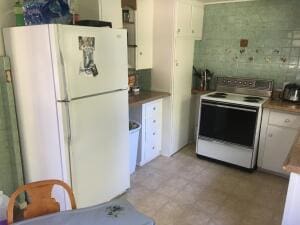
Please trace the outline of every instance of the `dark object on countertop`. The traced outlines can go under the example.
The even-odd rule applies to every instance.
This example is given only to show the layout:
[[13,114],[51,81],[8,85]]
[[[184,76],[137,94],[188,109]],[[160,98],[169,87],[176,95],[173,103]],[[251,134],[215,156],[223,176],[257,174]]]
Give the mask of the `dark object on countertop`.
[[292,83],[285,85],[284,89],[281,95],[281,99],[287,101],[295,102],[299,103],[300,101],[300,85],[299,85],[295,83]]
[[81,20],[77,22],[76,21],[75,25],[85,26],[98,27],[108,27],[112,28],[112,23],[110,22],[105,21],[91,20]]

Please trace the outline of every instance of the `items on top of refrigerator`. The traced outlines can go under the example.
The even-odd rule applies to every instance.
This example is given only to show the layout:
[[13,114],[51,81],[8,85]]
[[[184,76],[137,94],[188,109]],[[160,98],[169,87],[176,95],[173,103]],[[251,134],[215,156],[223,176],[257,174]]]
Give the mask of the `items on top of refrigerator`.
[[23,8],[24,10],[24,14],[25,24],[28,25],[47,24],[51,23],[70,24],[72,20],[71,13],[70,15],[69,9],[69,5],[67,0],[24,0],[24,4]]
[[24,24],[23,6],[23,5],[20,1],[16,1],[16,3],[14,7],[14,11],[16,20],[16,26],[23,26]]

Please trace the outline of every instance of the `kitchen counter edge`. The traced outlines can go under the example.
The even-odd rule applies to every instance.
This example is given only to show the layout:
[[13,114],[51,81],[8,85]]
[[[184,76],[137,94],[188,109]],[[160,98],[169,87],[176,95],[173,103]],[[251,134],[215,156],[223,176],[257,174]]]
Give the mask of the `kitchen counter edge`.
[[271,99],[267,101],[263,104],[264,109],[265,108],[272,109],[286,112],[295,113],[300,113],[300,104],[293,103],[284,101],[277,99]]
[[129,106],[134,106],[143,104],[159,99],[171,96],[171,94],[167,92],[149,91],[140,91],[139,94],[135,95],[131,93],[129,93]]

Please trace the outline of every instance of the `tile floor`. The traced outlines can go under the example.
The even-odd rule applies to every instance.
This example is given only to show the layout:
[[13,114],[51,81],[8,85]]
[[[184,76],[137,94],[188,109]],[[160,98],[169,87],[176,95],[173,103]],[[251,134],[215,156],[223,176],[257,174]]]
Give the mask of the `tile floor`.
[[159,157],[136,171],[132,178],[131,188],[126,195],[127,199],[140,211],[151,217],[155,220],[157,225],[280,225],[282,216],[288,183],[287,179],[259,172],[250,173],[197,158],[194,153],[195,146],[191,145],[185,148],[171,158],[163,157]]

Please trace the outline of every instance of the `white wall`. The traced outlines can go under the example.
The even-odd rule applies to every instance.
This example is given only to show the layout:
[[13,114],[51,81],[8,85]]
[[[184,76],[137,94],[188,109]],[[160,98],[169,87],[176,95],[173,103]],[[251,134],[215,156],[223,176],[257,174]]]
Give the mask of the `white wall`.
[[11,0],[0,0],[0,27],[1,31],[0,40],[0,56],[3,55],[4,55],[4,46],[3,41],[2,28],[6,27],[15,26],[15,18],[13,10],[13,7],[15,3],[15,1]]

